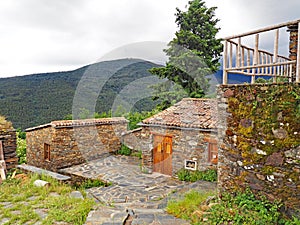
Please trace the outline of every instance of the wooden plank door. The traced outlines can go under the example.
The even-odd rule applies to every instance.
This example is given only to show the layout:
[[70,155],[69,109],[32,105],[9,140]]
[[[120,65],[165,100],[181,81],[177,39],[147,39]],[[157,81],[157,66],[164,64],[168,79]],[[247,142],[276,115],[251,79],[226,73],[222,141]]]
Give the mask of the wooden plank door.
[[153,158],[153,171],[156,172],[172,176],[172,137],[159,135],[155,135],[154,138]]

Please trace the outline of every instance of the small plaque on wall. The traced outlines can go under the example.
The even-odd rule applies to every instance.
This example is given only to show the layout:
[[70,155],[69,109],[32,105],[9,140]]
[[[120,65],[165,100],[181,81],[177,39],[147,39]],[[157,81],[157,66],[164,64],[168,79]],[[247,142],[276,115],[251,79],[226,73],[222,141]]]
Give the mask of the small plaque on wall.
[[193,160],[185,160],[185,169],[193,170],[197,170],[197,162]]

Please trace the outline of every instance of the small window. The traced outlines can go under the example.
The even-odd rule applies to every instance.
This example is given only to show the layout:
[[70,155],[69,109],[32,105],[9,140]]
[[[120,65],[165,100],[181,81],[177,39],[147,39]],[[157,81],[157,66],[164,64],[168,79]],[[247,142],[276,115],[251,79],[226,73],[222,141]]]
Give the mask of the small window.
[[218,147],[217,143],[208,143],[208,161],[214,164],[217,164],[218,160]]
[[51,152],[50,149],[50,145],[45,143],[44,144],[44,160],[50,161],[51,157],[50,156]]

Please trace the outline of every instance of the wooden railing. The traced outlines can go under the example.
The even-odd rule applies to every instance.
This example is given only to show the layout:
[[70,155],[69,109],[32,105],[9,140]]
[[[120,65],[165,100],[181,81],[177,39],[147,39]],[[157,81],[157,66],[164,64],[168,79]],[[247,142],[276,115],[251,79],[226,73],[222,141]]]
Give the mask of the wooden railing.
[[[223,84],[228,84],[228,73],[235,74],[240,74],[248,76],[251,76],[251,83],[255,83],[256,76],[272,77],[274,82],[280,81],[284,79],[290,82],[300,82],[300,53],[300,44],[297,45],[297,60],[292,60],[287,57],[278,54],[279,44],[279,33],[280,29],[293,25],[298,25],[298,43],[300,43],[300,20],[297,20],[257,30],[249,32],[239,35],[235,35],[230,37],[224,38],[223,69]],[[274,48],[272,53],[259,48],[259,44],[260,34],[271,31],[274,31]],[[250,36],[254,36],[254,48],[252,48],[242,44],[243,38],[247,38]]]

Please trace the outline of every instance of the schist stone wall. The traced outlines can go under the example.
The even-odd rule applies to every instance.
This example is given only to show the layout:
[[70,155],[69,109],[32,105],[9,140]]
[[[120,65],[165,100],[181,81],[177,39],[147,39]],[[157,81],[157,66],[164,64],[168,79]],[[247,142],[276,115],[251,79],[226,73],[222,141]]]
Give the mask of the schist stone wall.
[[218,131],[220,144],[219,147],[218,183],[220,191],[227,191],[232,193],[249,187],[255,194],[266,196],[270,201],[279,200],[283,201],[286,209],[300,209],[300,84],[293,84],[265,84],[243,85],[223,85],[218,88],[218,106],[219,114]]
[[[73,121],[56,121],[49,124],[27,130],[27,160],[28,164],[54,171],[64,168],[83,163],[87,161],[102,157],[106,154],[114,152],[120,149],[121,144],[120,140],[121,134],[127,130],[127,123],[128,121],[123,118],[109,118],[107,119]],[[47,145],[50,149],[50,153],[47,157]]]
[[209,142],[216,143],[216,138],[217,136],[215,132],[204,132],[197,129],[187,128],[189,129],[180,129],[157,127],[145,126],[141,128],[130,132],[122,137],[122,142],[129,147],[133,149],[142,151],[142,161],[143,171],[148,173],[152,173],[153,167],[153,136],[156,135],[168,136],[172,137],[172,175],[176,175],[177,171],[185,167],[185,160],[189,160],[196,159],[197,165],[197,170],[204,170],[209,168],[216,167],[216,164],[209,161],[209,157],[208,148]]
[[15,168],[18,164],[18,159],[16,153],[17,144],[16,141],[16,131],[14,130],[0,130],[0,140],[2,143],[3,150],[5,163],[6,163],[6,169],[10,169]]

